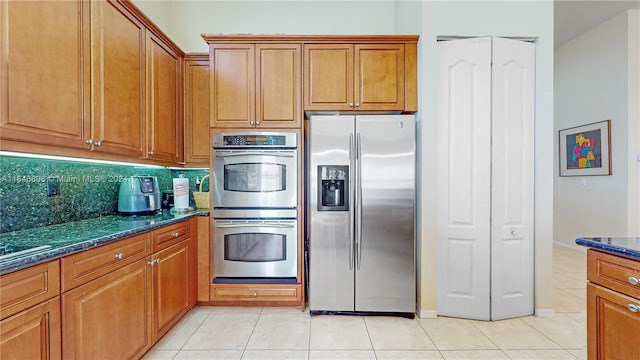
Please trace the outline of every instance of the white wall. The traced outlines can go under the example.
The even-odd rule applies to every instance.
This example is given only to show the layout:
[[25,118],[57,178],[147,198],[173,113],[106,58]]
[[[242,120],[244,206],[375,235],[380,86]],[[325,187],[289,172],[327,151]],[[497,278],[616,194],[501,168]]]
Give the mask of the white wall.
[[629,163],[628,194],[628,236],[640,236],[640,140],[640,98],[640,10],[635,9],[628,12],[628,77],[629,81],[628,86],[628,105],[629,127],[628,136],[629,152],[628,165]]
[[134,0],[133,3],[148,17],[168,36],[174,41],[173,30],[173,24],[171,11],[172,1],[164,0]]
[[[201,37],[202,33],[213,34],[237,34],[241,33],[262,34],[395,34],[395,1],[224,1],[197,1],[183,0],[169,2],[171,20],[172,24],[167,33],[185,52],[208,52],[208,46]],[[136,5],[142,8],[147,0],[135,0]]]
[[420,79],[421,138],[422,178],[420,200],[421,207],[419,236],[421,265],[420,270],[419,306],[422,316],[436,315],[436,214],[438,210],[435,205],[437,189],[431,160],[437,154],[435,134],[436,104],[436,40],[438,36],[474,36],[491,35],[509,37],[536,37],[535,148],[535,205],[535,312],[544,313],[552,311],[551,282],[552,277],[553,181],[553,147],[555,140],[553,125],[553,1],[514,1],[510,2],[492,1],[427,1],[422,4],[421,58],[419,64],[421,70]]
[[[555,131],[584,124],[611,119],[612,176],[559,177],[558,165],[555,168],[554,240],[572,245],[578,236],[629,236],[629,216],[630,202],[636,203],[638,182],[629,183],[630,140],[637,143],[637,132],[630,137],[629,90],[629,14],[625,12],[612,18],[591,30],[565,43],[556,49],[555,58],[555,116],[556,122]],[[630,198],[629,188],[635,189],[636,199]],[[555,143],[554,150],[558,159],[558,147]]]

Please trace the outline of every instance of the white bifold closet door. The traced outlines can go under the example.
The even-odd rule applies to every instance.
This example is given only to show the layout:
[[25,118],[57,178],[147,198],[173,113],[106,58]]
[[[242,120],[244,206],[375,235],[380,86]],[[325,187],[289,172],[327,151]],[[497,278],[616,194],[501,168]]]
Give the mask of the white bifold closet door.
[[482,37],[438,42],[438,57],[437,152],[435,156],[438,193],[437,204],[437,309],[438,315],[484,320],[496,320],[533,314],[534,280],[533,212],[534,208],[534,92],[535,48],[533,43],[494,37]]

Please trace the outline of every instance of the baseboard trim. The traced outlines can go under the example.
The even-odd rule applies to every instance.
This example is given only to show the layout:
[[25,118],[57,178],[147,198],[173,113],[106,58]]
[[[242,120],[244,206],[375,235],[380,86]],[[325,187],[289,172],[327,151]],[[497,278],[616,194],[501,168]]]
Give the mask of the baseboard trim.
[[535,309],[535,316],[541,318],[547,318],[555,316],[555,310],[553,309]]
[[437,318],[437,311],[435,310],[423,310],[418,306],[416,307],[417,311],[417,314],[419,318],[427,319],[428,318]]

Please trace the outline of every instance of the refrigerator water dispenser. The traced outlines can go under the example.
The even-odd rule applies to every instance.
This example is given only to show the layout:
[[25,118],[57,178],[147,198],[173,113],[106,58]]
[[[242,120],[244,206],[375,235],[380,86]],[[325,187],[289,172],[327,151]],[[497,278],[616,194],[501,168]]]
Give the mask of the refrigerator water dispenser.
[[349,187],[348,180],[348,175],[349,169],[348,165],[341,166],[331,165],[318,165],[318,197],[321,201],[318,202],[318,211],[349,211],[349,196],[348,191]]

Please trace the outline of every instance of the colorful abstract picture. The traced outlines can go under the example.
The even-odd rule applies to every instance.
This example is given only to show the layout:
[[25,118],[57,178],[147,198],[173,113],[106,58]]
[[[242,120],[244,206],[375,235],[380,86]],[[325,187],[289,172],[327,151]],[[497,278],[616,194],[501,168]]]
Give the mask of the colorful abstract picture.
[[610,129],[610,120],[603,121],[562,130],[559,131],[560,149],[560,176],[578,176],[601,175],[611,175]]

